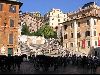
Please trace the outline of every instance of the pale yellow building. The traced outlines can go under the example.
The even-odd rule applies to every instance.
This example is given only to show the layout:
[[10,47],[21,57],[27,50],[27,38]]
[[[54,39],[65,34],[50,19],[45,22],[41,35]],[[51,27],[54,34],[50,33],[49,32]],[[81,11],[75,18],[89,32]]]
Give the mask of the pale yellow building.
[[63,27],[62,26],[63,42],[63,46],[69,50],[75,52],[85,53],[87,55],[93,53],[96,55],[98,55],[98,53],[93,51],[95,50],[94,49],[100,46],[99,42],[100,44],[99,38],[100,40],[100,7],[95,4],[95,2],[91,2],[84,5],[84,6],[77,11],[76,11],[72,13],[68,13],[68,18],[66,22],[61,23],[61,24]]

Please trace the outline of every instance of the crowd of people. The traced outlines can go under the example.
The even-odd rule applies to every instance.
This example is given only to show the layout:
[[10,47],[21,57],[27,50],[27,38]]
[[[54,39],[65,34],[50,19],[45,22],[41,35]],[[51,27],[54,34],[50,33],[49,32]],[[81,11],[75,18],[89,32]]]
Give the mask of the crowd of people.
[[63,56],[53,57],[43,55],[39,55],[35,57],[36,56],[32,56],[30,59],[30,61],[34,64],[34,68],[37,70],[41,70],[42,68],[43,71],[47,71],[51,68],[53,68],[54,71],[58,69],[58,68],[64,66],[62,67],[67,67],[69,65],[76,66],[81,68],[88,69],[89,71],[89,69],[93,72],[95,72],[97,68],[100,64],[100,61],[98,57],[94,56],[95,57],[89,56],[80,56],[82,55],[78,56],[74,55],[76,54],[72,55],[67,54],[66,56],[62,57]]
[[[94,56],[95,57],[91,56],[83,56],[79,55],[81,56],[76,56],[75,54],[73,55],[67,54],[64,56],[53,57],[49,56],[41,55],[34,56],[34,55],[29,57],[29,63],[31,63],[35,66],[32,67],[36,69],[36,70],[49,71],[51,68],[55,71],[61,67],[66,67],[70,65],[79,67],[80,68],[91,70],[93,72],[95,72],[98,66],[100,66],[100,59],[98,57]],[[6,56],[2,55],[1,57],[0,55],[0,70],[3,71],[7,71],[16,70],[16,67],[19,71],[20,69],[21,63],[23,62],[24,56]]]
[[20,66],[22,61],[23,61],[23,57],[21,56],[9,56],[1,55],[0,58],[0,71],[7,71],[16,70],[16,67],[19,71],[20,70]]

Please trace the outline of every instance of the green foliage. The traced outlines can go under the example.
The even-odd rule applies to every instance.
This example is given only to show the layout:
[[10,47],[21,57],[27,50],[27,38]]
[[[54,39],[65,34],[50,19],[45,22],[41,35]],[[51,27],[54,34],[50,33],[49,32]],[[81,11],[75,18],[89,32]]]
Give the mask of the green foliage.
[[28,26],[27,26],[25,22],[25,25],[22,26],[22,30],[21,34],[24,35],[29,35],[30,34]]
[[33,34],[36,36],[43,36],[48,39],[49,38],[57,38],[57,34],[53,29],[52,27],[46,24],[47,25],[43,25],[39,30],[36,30],[38,31]]
[[42,27],[35,32],[31,32],[30,34],[28,26],[27,26],[25,22],[25,25],[23,25],[21,34],[23,35],[34,36],[43,36],[48,39],[49,38],[57,38],[57,32],[53,30],[53,28],[47,24],[42,26]]
[[35,35],[34,32],[32,32],[27,35],[31,36],[34,36]]

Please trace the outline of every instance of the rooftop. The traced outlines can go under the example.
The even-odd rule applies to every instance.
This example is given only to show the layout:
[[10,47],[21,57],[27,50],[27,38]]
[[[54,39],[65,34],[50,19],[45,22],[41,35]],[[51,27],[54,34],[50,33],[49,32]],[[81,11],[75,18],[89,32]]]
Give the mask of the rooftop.
[[86,4],[82,7],[83,10],[86,6],[87,7],[91,5],[94,5],[96,3],[94,2],[90,2]]
[[19,6],[21,7],[23,3],[19,2],[21,1],[15,0],[0,0],[0,2],[10,3],[15,4],[21,5]]
[[18,1],[16,0],[7,0],[10,1]]

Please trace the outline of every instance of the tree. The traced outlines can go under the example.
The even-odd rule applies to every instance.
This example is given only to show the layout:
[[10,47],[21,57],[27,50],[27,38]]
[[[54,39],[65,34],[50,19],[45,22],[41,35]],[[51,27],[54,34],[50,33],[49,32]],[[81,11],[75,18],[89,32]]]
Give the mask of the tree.
[[38,31],[33,34],[36,36],[43,36],[48,39],[49,38],[57,38],[57,32],[53,30],[54,29],[50,26],[46,24],[47,25],[43,25],[40,29],[36,30]]
[[49,38],[57,38],[57,32],[53,30],[53,28],[47,24],[44,25],[39,29],[35,32],[29,32],[29,29],[27,25],[26,26],[26,22],[25,25],[22,26],[22,30],[21,34],[23,35],[34,36],[43,36],[48,39]]
[[21,34],[24,35],[29,35],[30,34],[28,26],[27,26],[25,22],[25,25],[22,26],[22,30]]

